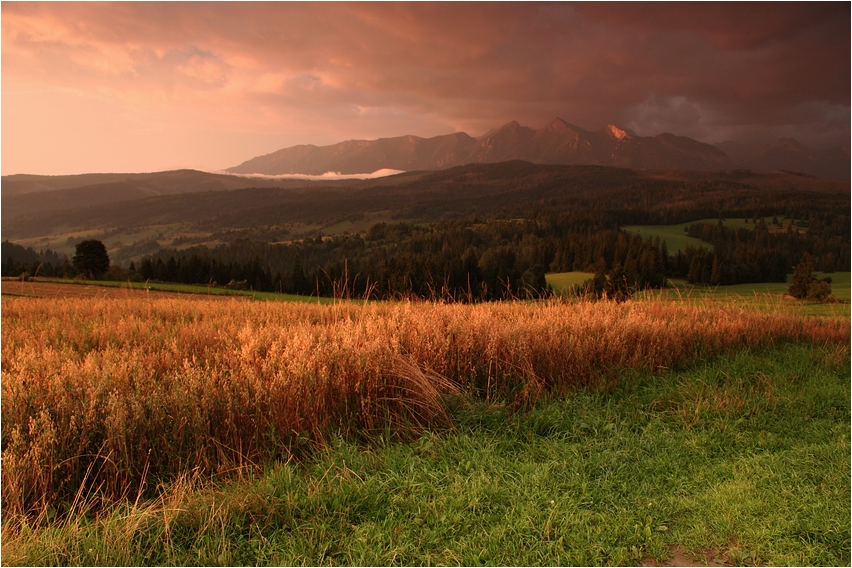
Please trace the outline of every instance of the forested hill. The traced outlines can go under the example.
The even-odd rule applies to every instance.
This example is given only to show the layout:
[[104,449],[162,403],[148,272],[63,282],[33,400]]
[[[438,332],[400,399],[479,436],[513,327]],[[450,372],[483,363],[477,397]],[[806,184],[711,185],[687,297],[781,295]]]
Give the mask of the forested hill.
[[470,165],[437,172],[413,173],[340,185],[281,188],[259,187],[239,190],[163,195],[21,216],[3,221],[3,238],[14,240],[74,231],[101,230],[188,222],[204,232],[299,223],[330,224],[339,219],[380,210],[390,211],[395,218],[416,221],[482,216],[488,218],[523,217],[538,209],[619,210],[624,223],[676,223],[721,215],[734,216],[769,215],[805,212],[849,211],[849,183],[788,174],[754,174],[750,172],[725,172],[714,174],[680,171],[633,170],[599,166],[558,166],[536,165],[526,162],[507,162],[496,164]]
[[[21,217],[2,225],[4,234],[66,254],[76,241],[93,236],[104,240],[114,263],[133,270],[113,274],[117,279],[136,278],[206,284],[214,283],[300,293],[339,294],[341,286],[358,295],[371,291],[382,298],[403,295],[483,299],[544,294],[546,272],[580,271],[597,273],[599,282],[624,282],[633,289],[664,286],[667,278],[680,277],[699,284],[782,281],[805,251],[813,256],[817,270],[850,270],[850,184],[785,173],[652,171],[593,166],[535,165],[524,161],[497,164],[470,165],[437,172],[422,172],[348,184],[286,188],[257,188],[160,196]],[[706,245],[670,252],[662,239],[645,239],[620,229],[626,225],[667,225],[688,223],[685,233]],[[39,270],[68,276],[68,266],[23,257],[2,260],[4,275]],[[750,220],[748,229],[728,228],[724,219]]]
[[4,222],[28,214],[39,214],[49,211],[64,211],[108,203],[127,202],[153,196],[234,190],[252,187],[319,187],[330,184],[341,186],[352,183],[348,180],[310,181],[299,179],[269,179],[257,177],[218,174],[192,170],[177,170],[149,173],[90,174],[55,176],[33,175],[10,175],[2,177],[2,218]]

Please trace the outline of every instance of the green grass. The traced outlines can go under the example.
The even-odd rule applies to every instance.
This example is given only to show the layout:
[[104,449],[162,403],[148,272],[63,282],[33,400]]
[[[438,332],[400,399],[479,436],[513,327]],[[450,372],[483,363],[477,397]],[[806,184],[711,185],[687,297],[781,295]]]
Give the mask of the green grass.
[[[768,283],[752,283],[713,287],[707,286],[692,286],[684,280],[670,280],[679,289],[695,288],[705,293],[711,292],[718,297],[737,295],[742,296],[751,296],[755,294],[778,294],[783,295],[787,294],[792,275],[788,275],[785,283],[776,282]],[[852,273],[846,272],[825,273],[815,272],[815,277],[819,279],[829,275],[832,279],[831,287],[833,296],[842,301],[849,301],[852,297],[850,293],[850,277]]]
[[117,288],[122,288],[140,290],[151,290],[180,293],[221,296],[241,296],[251,298],[255,300],[274,301],[285,301],[308,302],[324,304],[334,303],[338,300],[332,298],[286,294],[281,294],[273,292],[258,292],[250,290],[236,290],[215,286],[193,285],[157,282],[101,281],[103,280],[94,281],[77,279],[73,280],[52,278],[35,278],[36,281],[61,283],[66,284],[90,285]]
[[660,241],[665,241],[669,254],[674,254],[678,251],[684,251],[688,245],[694,248],[712,248],[712,245],[699,239],[687,236],[684,228],[699,221],[668,226],[660,225],[636,226],[625,226],[621,228],[626,232],[635,233],[641,236],[645,240],[659,237]]
[[[753,283],[714,287],[702,285],[692,285],[681,279],[669,279],[670,288],[663,290],[654,290],[637,294],[637,298],[646,297],[661,297],[677,301],[700,301],[731,302],[743,308],[751,308],[767,311],[782,309],[787,310],[795,310],[803,315],[833,315],[850,316],[850,309],[852,273],[848,272],[821,273],[815,272],[817,279],[829,275],[832,279],[832,294],[841,304],[824,304],[796,301],[785,298],[792,277],[788,274],[786,283]],[[548,273],[545,278],[557,294],[563,293],[575,285],[580,284],[593,277],[593,274],[584,272]]]
[[[638,234],[645,239],[659,237],[661,241],[666,241],[667,248],[670,254],[674,254],[678,251],[684,251],[687,246],[709,248],[713,248],[710,244],[701,240],[687,236],[685,229],[691,225],[700,223],[717,224],[719,219],[702,219],[674,225],[634,225],[621,227],[624,231]],[[725,218],[723,222],[724,227],[754,230],[754,225],[750,218],[747,224],[743,218],[729,219]],[[771,222],[772,216],[763,218],[767,227],[771,230],[780,228]],[[790,219],[783,219],[781,223],[781,228],[786,229],[790,224]],[[803,232],[808,229],[799,226],[798,230]]]
[[571,288],[576,285],[580,285],[589,279],[593,278],[594,274],[585,272],[565,272],[563,273],[550,273],[545,276],[547,283],[558,293],[560,293]]
[[850,374],[848,348],[786,345],[764,353],[740,352],[679,373],[664,373],[653,377],[625,376],[613,392],[581,391],[566,400],[546,402],[527,414],[512,414],[502,407],[463,404],[455,407],[456,426],[449,431],[428,433],[408,444],[378,439],[365,446],[338,440],[305,461],[273,464],[241,480],[214,484],[181,482],[160,490],[161,502],[120,507],[105,516],[79,515],[72,523],[28,527],[14,534],[10,519],[3,518],[3,564],[338,565],[636,565],[644,559],[667,560],[674,545],[696,560],[761,565],[850,565]]
[[713,287],[701,285],[692,285],[683,280],[673,279],[669,281],[673,287],[662,291],[651,291],[637,296],[663,296],[673,300],[704,301],[731,303],[739,307],[764,311],[791,311],[804,315],[837,315],[846,317],[850,316],[850,272],[838,272],[830,274],[814,273],[819,278],[827,275],[832,277],[832,294],[841,304],[811,302],[794,300],[786,296],[792,275],[787,275],[787,283],[755,283]]

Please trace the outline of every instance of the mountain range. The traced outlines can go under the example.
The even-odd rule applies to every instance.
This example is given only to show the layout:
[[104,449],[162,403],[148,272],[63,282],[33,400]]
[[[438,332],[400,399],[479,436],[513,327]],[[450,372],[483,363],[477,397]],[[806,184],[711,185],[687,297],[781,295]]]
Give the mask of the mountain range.
[[299,174],[320,175],[330,171],[345,174],[369,173],[385,168],[404,171],[437,170],[473,163],[492,163],[513,160],[523,160],[539,164],[572,165],[602,165],[641,169],[669,169],[711,171],[742,169],[761,171],[787,170],[827,178],[848,180],[850,176],[850,157],[848,147],[821,154],[791,139],[782,139],[773,146],[761,146],[728,141],[718,147],[666,132],[655,136],[639,136],[633,131],[609,125],[599,131],[588,131],[556,117],[538,131],[513,121],[476,138],[462,132],[426,138],[411,135],[373,140],[351,140],[328,146],[298,145],[253,158],[226,170],[231,173],[276,175]]

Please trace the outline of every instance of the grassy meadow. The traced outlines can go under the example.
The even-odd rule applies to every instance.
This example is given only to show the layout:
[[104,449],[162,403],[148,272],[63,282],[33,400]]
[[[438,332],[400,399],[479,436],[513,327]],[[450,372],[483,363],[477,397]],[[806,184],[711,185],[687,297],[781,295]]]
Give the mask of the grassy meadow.
[[4,297],[2,304],[2,460],[3,564],[189,564],[220,565],[249,564],[636,564],[646,560],[665,561],[676,550],[694,558],[741,564],[849,564],[849,318],[744,309],[733,303],[688,303],[649,299],[621,304],[561,301],[467,305],[423,303],[280,303],[198,297],[93,299]]
[[[156,291],[190,295],[228,297],[239,297],[262,301],[303,302],[319,304],[332,304],[336,302],[334,298],[265,292],[250,290],[229,289],[222,286],[210,286],[161,282],[144,282],[95,280],[50,278],[37,277],[25,282],[12,278],[4,278],[3,295],[20,296],[41,295],[32,292],[30,282],[51,283],[63,285],[97,287],[124,289],[131,291]],[[67,293],[62,296],[73,296],[73,293]]]
[[[653,299],[665,302],[672,302],[702,305],[721,305],[725,304],[741,308],[769,312],[783,311],[803,315],[826,315],[849,316],[852,297],[852,273],[846,272],[823,273],[815,271],[814,276],[820,279],[829,275],[832,279],[832,295],[838,303],[828,303],[806,302],[793,299],[787,295],[792,275],[787,275],[787,283],[755,283],[720,286],[694,285],[679,279],[670,279],[668,283],[669,287],[663,290],[648,290],[635,294],[635,299]],[[590,273],[580,272],[549,273],[545,277],[557,296],[567,296],[572,288],[583,283],[594,276]]]
[[[662,241],[666,241],[667,248],[670,254],[674,254],[678,251],[684,251],[687,246],[707,248],[713,248],[707,242],[688,236],[686,230],[691,224],[715,224],[719,223],[719,218],[709,218],[672,225],[633,225],[620,227],[626,232],[638,234],[644,239],[652,239],[657,237]],[[779,225],[774,225],[772,217],[763,217],[764,222],[769,230],[786,230],[791,227],[801,232],[806,232],[808,228],[797,226],[794,221],[788,218],[779,220]],[[726,227],[732,229],[743,229],[754,230],[754,224],[752,219],[746,220],[742,218],[724,218],[721,223]]]
[[582,272],[578,272],[552,273],[546,274],[546,282],[552,287],[555,292],[560,293],[569,290],[575,286],[579,286],[583,284],[594,277],[594,273]]

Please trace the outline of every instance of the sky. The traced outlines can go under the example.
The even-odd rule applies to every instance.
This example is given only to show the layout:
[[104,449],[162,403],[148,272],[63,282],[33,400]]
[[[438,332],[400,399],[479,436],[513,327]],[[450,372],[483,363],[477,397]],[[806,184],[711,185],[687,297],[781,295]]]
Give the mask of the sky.
[[140,172],[187,168],[216,171],[288,146],[407,135],[427,137],[463,131],[475,137],[513,120],[539,129],[556,116],[590,131],[612,124],[646,136],[669,132],[709,143],[737,140],[771,142],[786,136],[816,148],[850,145],[850,3],[795,3],[519,3],[147,2],[2,2],[2,6],[2,174],[68,174],[92,172]]

